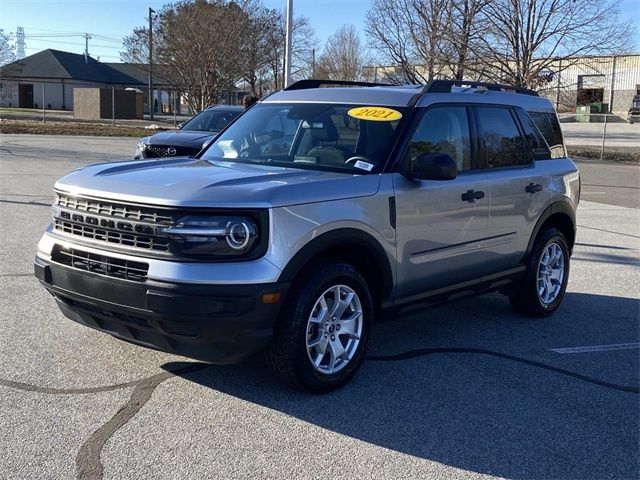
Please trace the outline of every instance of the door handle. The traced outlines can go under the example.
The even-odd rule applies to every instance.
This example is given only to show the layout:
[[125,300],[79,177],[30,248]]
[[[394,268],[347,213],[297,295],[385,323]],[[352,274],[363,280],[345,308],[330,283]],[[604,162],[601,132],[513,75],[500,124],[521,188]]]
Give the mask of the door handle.
[[462,194],[461,197],[463,201],[466,201],[470,203],[474,203],[477,200],[484,198],[484,192],[480,191],[468,190],[468,191]]
[[534,194],[541,191],[543,189],[542,185],[538,184],[534,184],[533,182],[526,186],[525,190],[527,193]]

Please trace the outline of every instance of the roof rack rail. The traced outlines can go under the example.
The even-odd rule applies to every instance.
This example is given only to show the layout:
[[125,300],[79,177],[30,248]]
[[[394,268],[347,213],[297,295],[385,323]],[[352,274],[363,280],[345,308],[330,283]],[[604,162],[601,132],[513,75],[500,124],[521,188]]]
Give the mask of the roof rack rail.
[[353,81],[331,80],[309,79],[300,80],[283,89],[286,90],[284,91],[307,89],[319,88],[324,85],[354,86],[366,87],[385,86],[394,86],[390,84],[371,82]]
[[422,93],[450,93],[453,86],[485,87],[488,90],[497,91],[512,92],[534,96],[540,96],[536,91],[526,88],[509,85],[462,80],[431,80],[425,86],[422,91]]

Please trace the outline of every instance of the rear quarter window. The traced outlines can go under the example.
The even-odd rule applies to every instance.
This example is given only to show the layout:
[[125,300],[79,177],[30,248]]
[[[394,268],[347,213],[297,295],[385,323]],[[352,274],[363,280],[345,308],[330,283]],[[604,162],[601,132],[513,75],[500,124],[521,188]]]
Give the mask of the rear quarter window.
[[566,153],[561,128],[557,117],[555,113],[539,112],[527,112],[541,133],[548,145],[551,152],[551,158],[561,158],[566,156]]

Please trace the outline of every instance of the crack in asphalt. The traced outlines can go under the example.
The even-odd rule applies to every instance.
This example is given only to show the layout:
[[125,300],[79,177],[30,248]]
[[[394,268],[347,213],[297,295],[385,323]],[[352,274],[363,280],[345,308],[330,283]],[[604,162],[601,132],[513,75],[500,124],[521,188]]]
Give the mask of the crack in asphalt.
[[[210,367],[210,364],[195,363],[183,368],[171,370],[133,381],[99,387],[77,388],[59,388],[43,387],[21,382],[0,379],[0,385],[24,391],[56,395],[65,395],[99,393],[135,387],[128,401],[105,423],[100,426],[82,445],[76,456],[75,462],[78,480],[102,479],[104,470],[101,460],[101,452],[108,440],[134,417],[150,399],[156,388],[165,381],[177,376],[202,370]],[[457,353],[486,355],[508,360],[560,374],[595,385],[627,393],[640,393],[640,387],[614,384],[563,369],[540,362],[486,349],[453,347],[449,348],[423,348],[390,355],[366,356],[367,361],[385,362],[402,361],[435,354]]]
[[163,372],[148,378],[138,383],[132,393],[130,398],[116,413],[111,419],[99,427],[80,448],[75,459],[77,479],[103,479],[103,466],[100,458],[103,447],[116,431],[126,424],[150,399],[155,388],[163,382],[176,375],[168,372]]
[[6,274],[0,274],[0,277],[27,277],[34,276],[34,274],[32,273],[8,273]]
[[101,453],[105,444],[114,434],[118,430],[131,420],[150,399],[155,389],[163,382],[173,377],[201,370],[212,366],[208,364],[194,364],[180,369],[159,373],[147,378],[132,382],[136,384],[130,398],[109,421],[99,427],[80,448],[76,457],[76,464],[77,480],[103,479],[103,466],[101,462]]

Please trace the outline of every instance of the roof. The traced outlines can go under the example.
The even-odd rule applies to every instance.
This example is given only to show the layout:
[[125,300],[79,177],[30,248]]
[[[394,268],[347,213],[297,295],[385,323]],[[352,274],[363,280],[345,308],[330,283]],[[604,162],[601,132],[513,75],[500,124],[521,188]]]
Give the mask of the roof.
[[[47,49],[6,65],[0,69],[0,78],[13,78],[56,79],[88,81],[105,84],[139,86],[147,85],[148,79],[147,65],[141,64],[102,63],[89,56],[51,49]],[[154,84],[167,84],[162,78],[156,78]]]
[[206,108],[205,110],[216,110],[235,111],[243,111],[245,108],[242,106],[236,105],[216,104],[218,105],[213,105]]
[[[279,91],[264,99],[261,103],[300,103],[304,102],[319,103],[349,104],[403,107],[413,105],[415,94],[421,94],[424,85],[405,85],[398,86],[348,87],[300,89]],[[435,103],[480,103],[519,106],[529,110],[553,111],[553,106],[547,98],[505,91],[495,91],[478,88],[462,88],[454,87],[450,93],[424,93],[414,105],[421,107],[425,107]]]
[[[104,65],[116,71],[121,75],[123,75],[133,79],[141,84],[146,85],[148,84],[148,64],[122,63],[104,63]],[[165,85],[169,83],[155,71],[154,72],[153,80],[155,85]]]
[[271,95],[261,102],[266,103],[287,103],[306,102],[348,104],[364,104],[386,106],[407,106],[415,94],[420,92],[423,86],[405,86],[347,87],[282,90]]

